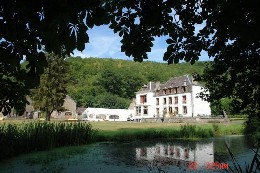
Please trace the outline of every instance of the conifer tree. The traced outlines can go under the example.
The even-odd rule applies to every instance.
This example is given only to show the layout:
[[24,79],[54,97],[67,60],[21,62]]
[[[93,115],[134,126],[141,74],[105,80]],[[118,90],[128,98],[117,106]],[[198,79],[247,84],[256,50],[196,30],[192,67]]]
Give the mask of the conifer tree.
[[69,67],[65,60],[61,57],[52,53],[48,54],[46,54],[46,56],[48,64],[40,78],[40,85],[36,88],[32,90],[32,95],[33,103],[35,108],[44,111],[46,114],[46,120],[49,121],[52,113],[54,110],[58,110],[62,109],[62,106],[67,93],[66,89],[68,81],[68,75]]

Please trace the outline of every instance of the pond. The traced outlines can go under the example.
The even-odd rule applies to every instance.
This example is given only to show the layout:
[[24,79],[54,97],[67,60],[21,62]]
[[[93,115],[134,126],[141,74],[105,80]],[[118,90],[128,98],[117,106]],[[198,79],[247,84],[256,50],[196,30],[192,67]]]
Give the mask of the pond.
[[49,151],[39,152],[23,155],[4,161],[0,164],[0,173],[13,173],[17,172],[22,173],[65,172],[63,173],[86,172],[109,173],[146,172],[224,172],[226,167],[228,171],[233,166],[231,158],[225,145],[225,141],[244,170],[245,166],[245,162],[249,164],[253,157],[254,153],[250,148],[243,136],[227,136],[213,139],[205,139],[197,141],[183,140],[171,139],[173,140],[147,141],[138,141],[126,143],[98,143],[84,146],[61,148]]

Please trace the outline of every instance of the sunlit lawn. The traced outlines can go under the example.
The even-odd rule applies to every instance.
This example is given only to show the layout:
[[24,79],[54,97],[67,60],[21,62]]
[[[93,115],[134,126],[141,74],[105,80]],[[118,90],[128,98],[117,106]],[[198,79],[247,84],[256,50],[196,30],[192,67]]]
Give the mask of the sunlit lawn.
[[[179,123],[149,123],[131,122],[91,122],[91,126],[92,124],[93,128],[98,129],[104,131],[115,131],[123,129],[140,129],[157,128],[179,128],[181,124]],[[184,124],[183,122],[182,124]]]
[[[187,124],[191,125],[195,125],[203,129],[213,128],[212,127],[212,123],[167,123],[155,122],[151,123],[137,122],[110,122],[106,121],[104,122],[90,122],[90,123],[94,129],[105,132],[113,132],[123,130],[130,130],[153,129],[170,129],[174,128],[176,129],[180,128],[181,125],[187,125]],[[232,121],[229,123],[217,123],[219,126],[221,135],[230,134],[242,134],[244,126],[243,124],[244,120],[240,120],[238,121]],[[18,119],[6,119],[2,121],[0,121],[0,126],[1,124],[2,123],[24,123],[28,122],[37,121],[38,120]],[[51,120],[54,121],[60,122],[60,120]]]
[[[130,122],[91,122],[91,126],[92,125],[94,129],[97,129],[101,131],[115,131],[126,130],[147,129],[151,128],[156,129],[162,129],[180,128],[181,125],[187,125],[187,123],[150,123]],[[223,135],[226,134],[242,134],[243,130],[243,122],[245,121],[232,121],[234,122],[226,123],[216,123],[219,125],[221,134]],[[212,123],[189,123],[189,125],[195,125],[203,129],[213,128],[212,127]]]

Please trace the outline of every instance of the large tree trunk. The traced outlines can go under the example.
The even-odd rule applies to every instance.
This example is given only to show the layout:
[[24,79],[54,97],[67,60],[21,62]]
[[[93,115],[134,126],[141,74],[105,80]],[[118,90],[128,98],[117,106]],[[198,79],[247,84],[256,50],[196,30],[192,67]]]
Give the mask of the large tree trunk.
[[46,121],[50,121],[51,113],[51,111],[46,111]]

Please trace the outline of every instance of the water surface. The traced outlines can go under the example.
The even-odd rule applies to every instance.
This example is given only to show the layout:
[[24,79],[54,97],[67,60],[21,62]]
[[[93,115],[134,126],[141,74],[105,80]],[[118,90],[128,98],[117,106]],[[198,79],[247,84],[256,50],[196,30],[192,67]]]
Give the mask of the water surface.
[[232,160],[225,145],[225,141],[243,168],[245,168],[245,162],[249,164],[253,157],[253,153],[243,136],[227,136],[222,138],[207,139],[196,141],[174,139],[170,140],[142,141],[138,141],[126,143],[99,143],[83,146],[62,148],[49,151],[39,152],[23,155],[10,159],[0,163],[0,172],[7,173],[38,173],[36,172],[43,173],[62,172],[66,173],[83,172],[111,173],[156,172],[226,172],[221,168],[214,167],[214,169],[210,169],[209,164],[215,163],[217,162],[225,164],[224,166],[232,167]]

